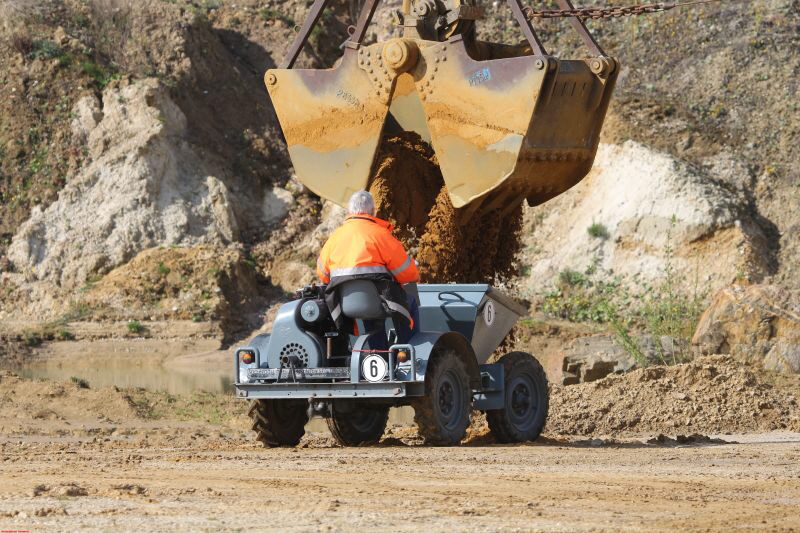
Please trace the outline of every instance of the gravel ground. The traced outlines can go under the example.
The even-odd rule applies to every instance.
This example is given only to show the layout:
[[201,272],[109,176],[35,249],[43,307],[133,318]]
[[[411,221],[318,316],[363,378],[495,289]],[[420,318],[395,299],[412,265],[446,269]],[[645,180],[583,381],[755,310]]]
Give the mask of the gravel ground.
[[548,440],[533,445],[430,448],[403,445],[348,449],[332,448],[321,437],[319,447],[268,450],[255,447],[246,433],[227,439],[187,428],[160,429],[173,435],[151,440],[146,434],[159,434],[154,429],[107,437],[31,437],[1,440],[3,463],[0,474],[0,529],[40,531],[227,530],[275,529],[293,531],[385,529],[399,531],[502,531],[699,531],[762,528],[774,531],[798,530],[797,510],[800,505],[800,434],[780,433],[724,437],[739,444],[650,445],[634,440],[613,443],[596,440]]

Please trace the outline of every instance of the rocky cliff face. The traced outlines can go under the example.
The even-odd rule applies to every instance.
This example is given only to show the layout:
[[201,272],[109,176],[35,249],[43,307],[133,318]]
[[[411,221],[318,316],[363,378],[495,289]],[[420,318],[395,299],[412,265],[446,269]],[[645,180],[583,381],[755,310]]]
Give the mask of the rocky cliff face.
[[[267,305],[273,286],[287,290],[312,278],[313,255],[342,215],[297,187],[260,77],[283,55],[308,8],[305,1],[174,2],[109,0],[36,2],[0,1],[1,39],[9,45],[0,52],[0,174],[0,313],[5,317],[57,315],[110,272],[121,272],[136,259],[165,261],[151,249],[236,250],[231,264],[256,263],[245,285],[263,293],[259,305]],[[710,293],[734,280],[799,285],[800,217],[792,206],[797,200],[798,113],[793,103],[798,81],[800,10],[797,0],[758,0],[746,4],[728,3],[646,17],[590,23],[609,52],[620,58],[623,69],[595,170],[583,183],[551,203],[527,211],[516,287],[533,298],[567,269],[581,270],[592,264],[634,286],[657,278],[668,262]],[[332,65],[358,2],[337,2],[300,63],[306,66]],[[489,19],[480,31],[488,39],[515,43],[523,39],[503,2],[487,3]],[[579,44],[566,25],[555,22],[539,25],[552,53],[580,58]],[[386,37],[395,32],[390,12],[399,2],[391,1],[380,10],[371,33]],[[174,295],[157,294],[158,308],[195,316],[197,307],[170,304]],[[197,272],[219,268],[199,259],[191,262]],[[178,283],[161,292],[193,293]],[[115,308],[98,295],[93,303]]]
[[86,137],[91,163],[62,190],[57,200],[46,209],[34,208],[30,218],[17,230],[7,255],[28,281],[48,281],[65,288],[80,286],[92,275],[107,271],[127,262],[143,250],[156,246],[192,246],[204,243],[230,244],[241,240],[243,233],[256,232],[286,216],[292,198],[285,190],[257,187],[233,191],[225,184],[233,182],[230,169],[188,142],[187,118],[157,79],[148,79],[111,86],[104,91],[102,106],[89,95],[77,103],[75,113],[80,119],[74,134]]
[[701,318],[693,342],[701,353],[707,354],[712,352],[730,354],[744,362],[760,365],[770,370],[793,373],[800,372],[800,292],[786,290],[778,286],[756,285],[747,287],[732,287],[719,292]]
[[633,285],[651,284],[663,277],[667,268],[674,269],[688,285],[699,284],[706,290],[714,291],[737,280],[760,281],[774,272],[775,259],[772,255],[767,236],[747,208],[746,197],[742,191],[724,184],[719,173],[707,172],[664,153],[656,152],[632,140],[620,145],[602,145],[591,174],[574,188],[541,208],[529,210],[528,214],[531,230],[525,237],[528,246],[522,262],[532,266],[524,284],[532,294],[546,290],[556,282],[560,273],[566,269],[581,271],[591,268],[598,268]]

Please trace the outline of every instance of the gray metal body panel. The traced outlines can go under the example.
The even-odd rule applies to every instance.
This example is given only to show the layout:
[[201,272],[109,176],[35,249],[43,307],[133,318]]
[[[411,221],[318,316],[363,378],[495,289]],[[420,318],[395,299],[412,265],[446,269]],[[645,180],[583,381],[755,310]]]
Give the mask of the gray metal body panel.
[[[323,340],[317,336],[304,330],[298,322],[297,318],[302,300],[295,300],[281,306],[275,319],[272,332],[266,352],[266,360],[262,359],[261,364],[266,363],[269,368],[278,368],[280,364],[281,355],[295,355],[303,359],[304,366],[317,367],[321,365],[324,357]],[[260,354],[265,354],[264,350],[259,349]]]
[[486,362],[520,317],[526,314],[525,308],[489,285],[482,284],[418,285],[420,301],[420,320],[425,330],[456,331],[463,335],[470,341],[479,364]]
[[[455,340],[471,347],[477,364],[481,366],[482,381],[489,387],[476,398],[477,405],[492,406],[497,404],[498,392],[496,384],[498,375],[494,365],[483,365],[525,310],[514,301],[485,284],[418,285],[415,292],[418,296],[420,320],[419,329],[408,342],[412,361],[392,366],[395,355],[390,355],[390,369],[395,368],[385,381],[371,384],[362,378],[360,365],[362,355],[367,353],[369,344],[366,336],[357,339],[350,355],[349,378],[322,382],[318,379],[275,383],[262,382],[248,383],[248,369],[263,368],[279,368],[280,355],[287,345],[294,343],[309,352],[309,368],[325,366],[325,357],[321,338],[303,330],[297,319],[300,300],[287,303],[280,309],[271,335],[261,335],[252,340],[249,346],[237,349],[234,357],[237,395],[253,399],[270,398],[399,398],[424,394],[424,381],[429,359],[440,344],[452,345]],[[243,364],[240,359],[241,351],[254,351],[256,360],[250,365]]]

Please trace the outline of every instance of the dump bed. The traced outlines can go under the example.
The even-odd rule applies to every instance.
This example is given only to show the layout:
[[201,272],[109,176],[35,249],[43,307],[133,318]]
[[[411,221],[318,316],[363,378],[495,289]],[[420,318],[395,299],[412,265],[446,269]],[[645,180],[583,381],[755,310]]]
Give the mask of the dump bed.
[[521,305],[498,290],[486,284],[431,284],[418,286],[420,306],[420,321],[426,331],[455,331],[465,336],[471,343],[479,364],[484,364],[510,331],[519,318],[527,314],[527,310]]

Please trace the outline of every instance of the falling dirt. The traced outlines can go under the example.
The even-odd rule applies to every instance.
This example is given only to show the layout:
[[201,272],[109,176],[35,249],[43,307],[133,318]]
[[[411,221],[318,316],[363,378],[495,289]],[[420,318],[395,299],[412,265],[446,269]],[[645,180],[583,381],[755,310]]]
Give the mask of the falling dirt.
[[418,135],[411,133],[405,133],[385,139],[378,154],[369,189],[376,201],[377,215],[382,218],[390,220],[395,227],[398,236],[407,244],[416,244],[415,239],[423,233],[437,196],[443,185],[443,180],[434,152]]
[[420,266],[422,281],[428,283],[458,282],[463,283],[493,283],[515,274],[515,257],[520,248],[520,232],[522,224],[522,205],[507,215],[502,215],[501,210],[481,210],[467,219],[451,203],[435,156],[431,148],[417,134],[406,132],[385,138],[378,155],[369,189],[376,199],[377,216],[390,220],[395,227],[395,233],[417,259]]

